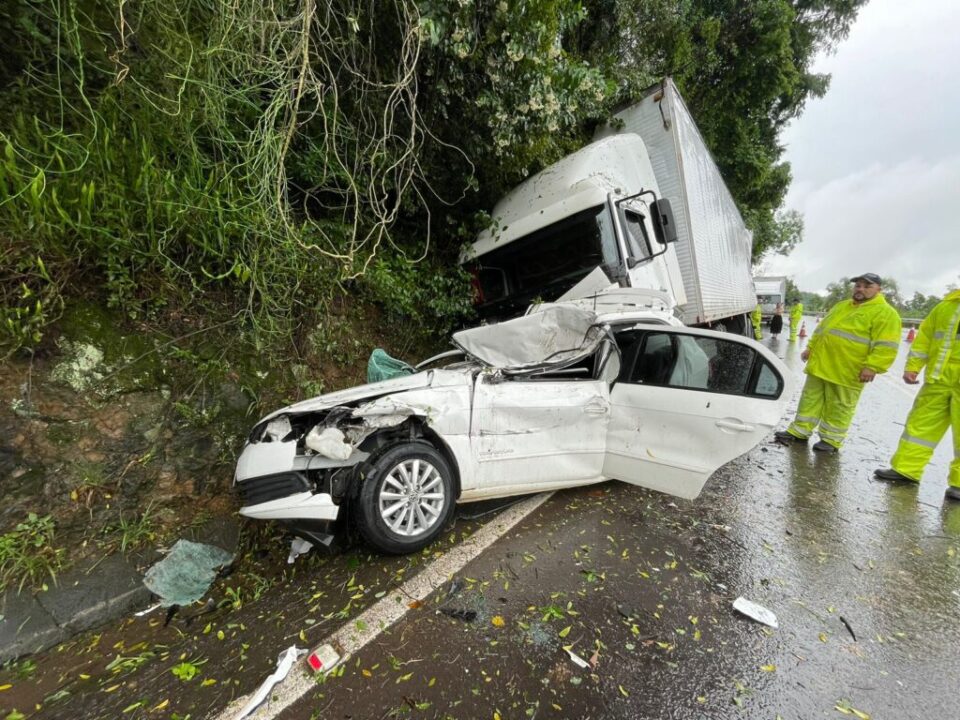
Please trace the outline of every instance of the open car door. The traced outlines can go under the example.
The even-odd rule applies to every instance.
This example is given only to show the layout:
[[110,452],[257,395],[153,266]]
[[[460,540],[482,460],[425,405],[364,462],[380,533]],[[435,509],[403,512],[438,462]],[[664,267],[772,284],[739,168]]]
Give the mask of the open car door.
[[611,412],[603,470],[603,475],[688,499],[696,498],[712,472],[757,445],[779,422],[793,388],[791,372],[771,351],[751,339],[730,334],[689,328],[638,325],[616,333],[623,357],[621,372],[611,392]]

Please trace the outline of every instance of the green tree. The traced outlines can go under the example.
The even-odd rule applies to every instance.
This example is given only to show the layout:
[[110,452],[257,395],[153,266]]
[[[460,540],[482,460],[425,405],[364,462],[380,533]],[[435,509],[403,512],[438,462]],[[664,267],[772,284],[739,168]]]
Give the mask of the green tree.
[[[831,308],[839,302],[851,297],[853,287],[850,278],[844,277],[838,281],[828,284],[824,303],[827,309]],[[882,285],[881,291],[887,302],[900,312],[903,313],[905,305],[896,280],[892,278],[885,278],[881,277]]]
[[778,214],[790,182],[790,167],[783,161],[780,134],[789,121],[798,116],[809,98],[822,96],[829,86],[829,76],[810,70],[817,53],[829,50],[845,37],[865,0],[595,0],[588,5],[592,31],[580,36],[588,52],[621,80],[621,94],[629,96],[658,76],[673,75],[718,163],[747,223],[754,230],[754,259],[768,252],[787,252],[799,241],[802,225],[794,214]]
[[916,319],[924,319],[930,312],[942,299],[935,295],[925,296],[917,290],[911,299],[905,303],[902,312],[904,316]]
[[[791,176],[778,138],[784,125],[827,88],[827,77],[810,72],[813,56],[841,40],[865,0],[385,0],[292,0],[235,2],[70,0],[52,4],[18,0],[0,6],[0,30],[8,30],[0,70],[0,212],[0,311],[24,319],[14,336],[34,338],[48,313],[27,312],[23,288],[45,297],[44,307],[59,308],[57,293],[101,292],[106,301],[137,318],[178,306],[228,313],[246,333],[294,338],[334,293],[359,290],[408,313],[412,301],[432,309],[441,325],[462,310],[469,291],[455,267],[460,248],[488,219],[484,213],[505,190],[585,142],[614,107],[665,75],[674,75],[755,237],[754,255],[789,251],[802,237],[802,218],[780,208]],[[50,279],[35,275],[41,257]]]
[[817,293],[802,291],[800,292],[801,301],[804,305],[805,312],[815,313],[824,311],[827,308],[824,296]]
[[786,280],[786,285],[785,302],[787,306],[794,304],[799,301],[801,301],[801,292],[792,278],[788,277]]

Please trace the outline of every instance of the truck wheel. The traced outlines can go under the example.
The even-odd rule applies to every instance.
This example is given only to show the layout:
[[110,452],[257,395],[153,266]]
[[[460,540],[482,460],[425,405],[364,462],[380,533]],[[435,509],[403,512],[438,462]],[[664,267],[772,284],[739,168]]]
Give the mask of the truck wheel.
[[726,318],[721,322],[721,326],[724,332],[749,337],[753,337],[753,330],[751,320],[749,315],[738,315]]
[[432,446],[423,442],[408,442],[389,449],[372,463],[362,465],[361,470],[365,475],[355,510],[355,520],[360,533],[371,546],[384,553],[401,554],[416,552],[430,543],[444,528],[452,513],[454,505],[452,471],[446,459]]

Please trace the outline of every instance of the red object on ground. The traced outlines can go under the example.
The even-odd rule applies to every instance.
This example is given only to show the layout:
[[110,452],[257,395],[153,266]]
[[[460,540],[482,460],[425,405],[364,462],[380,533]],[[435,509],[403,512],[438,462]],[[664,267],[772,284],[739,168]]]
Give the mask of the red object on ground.
[[915,328],[911,327],[908,332],[906,339],[907,342],[913,342],[916,336],[916,332]]
[[798,336],[801,338],[806,338],[807,334],[805,327],[805,322],[802,322],[799,332]]
[[307,656],[306,661],[309,667],[316,673],[322,672],[327,674],[340,660],[340,656],[331,645],[325,644],[317,648]]

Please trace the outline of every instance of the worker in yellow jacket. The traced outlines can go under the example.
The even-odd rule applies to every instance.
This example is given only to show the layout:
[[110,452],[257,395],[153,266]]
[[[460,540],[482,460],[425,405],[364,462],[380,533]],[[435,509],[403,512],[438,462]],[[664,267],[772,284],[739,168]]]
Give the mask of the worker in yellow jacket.
[[818,430],[820,439],[813,447],[818,452],[836,452],[844,441],[865,383],[872,382],[875,376],[886,371],[896,358],[901,332],[901,321],[898,312],[886,302],[881,292],[881,278],[872,272],[851,279],[854,284],[851,298],[836,304],[818,325],[801,357],[807,364],[805,371],[807,375],[795,418],[787,430],[775,432],[776,439],[783,443],[808,440],[814,430]]
[[924,469],[948,427],[952,426],[954,458],[950,466],[946,496],[950,499],[960,501],[960,335],[960,289],[949,293],[931,312],[921,324],[907,359],[903,380],[909,384],[917,384],[919,372],[924,371],[924,383],[916,397],[897,449],[891,460],[891,468],[876,470],[874,476],[884,480],[919,482]]
[[797,301],[791,308],[789,316],[789,323],[790,331],[789,340],[794,343],[797,339],[797,335],[802,321],[803,311],[803,306],[801,302]]
[[761,327],[762,319],[762,311],[759,302],[751,314],[751,320],[754,331],[755,340],[762,340],[762,331]]

